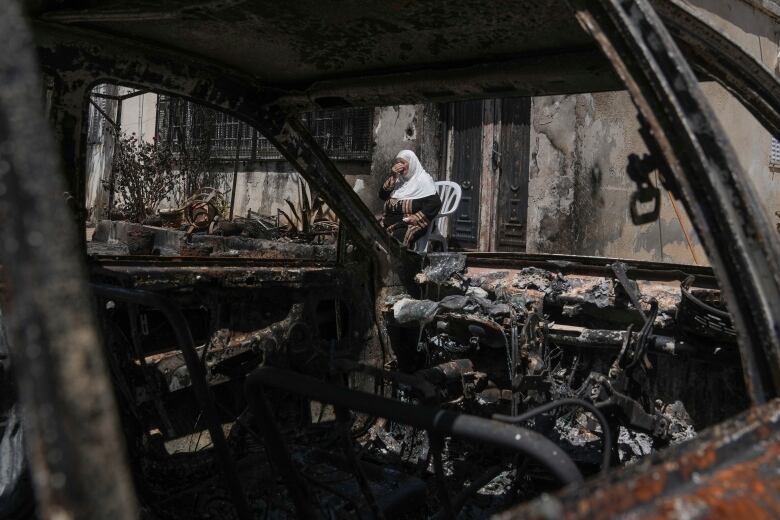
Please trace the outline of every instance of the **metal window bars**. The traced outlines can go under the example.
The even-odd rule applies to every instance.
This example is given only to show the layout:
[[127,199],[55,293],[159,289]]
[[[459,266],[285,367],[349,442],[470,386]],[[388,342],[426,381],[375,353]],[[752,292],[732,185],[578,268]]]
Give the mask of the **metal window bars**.
[[[181,150],[181,139],[198,140],[210,135],[211,158],[217,160],[235,160],[236,148],[240,140],[238,155],[240,160],[279,160],[284,159],[276,148],[252,127],[224,113],[200,106],[180,98],[160,95],[158,99],[157,112],[157,135],[173,146],[174,150]],[[301,117],[316,139],[332,160],[370,160],[372,148],[373,109],[367,108],[346,108],[316,111],[303,113]]]
[[769,163],[769,170],[774,173],[780,172],[780,140],[772,136],[771,141]]

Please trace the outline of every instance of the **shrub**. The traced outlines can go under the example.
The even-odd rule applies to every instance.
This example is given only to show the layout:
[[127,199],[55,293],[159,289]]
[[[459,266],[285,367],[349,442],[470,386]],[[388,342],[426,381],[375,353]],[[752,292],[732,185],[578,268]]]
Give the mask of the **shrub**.
[[171,150],[165,145],[155,140],[151,143],[138,140],[134,133],[130,135],[123,134],[118,138],[115,146],[112,170],[114,192],[121,202],[125,213],[132,222],[143,222],[146,218],[155,214],[163,200],[169,200],[177,182],[177,176],[173,169],[174,159]]

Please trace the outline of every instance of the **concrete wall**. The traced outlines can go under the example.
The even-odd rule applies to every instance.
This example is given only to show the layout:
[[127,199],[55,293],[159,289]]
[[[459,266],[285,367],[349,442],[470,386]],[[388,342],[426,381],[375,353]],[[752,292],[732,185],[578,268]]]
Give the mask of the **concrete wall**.
[[[534,98],[532,110],[531,151],[528,221],[528,251],[534,252],[570,253],[689,263],[706,263],[706,257],[681,205],[676,203],[682,216],[678,219],[667,193],[662,189],[661,217],[658,222],[635,227],[630,221],[628,203],[634,187],[625,173],[628,156],[633,153],[643,155],[647,151],[639,135],[635,109],[626,91],[572,96]],[[705,83],[702,88],[720,123],[732,143],[744,172],[753,182],[771,219],[775,221],[774,211],[780,210],[780,189],[768,167],[771,137],[752,116],[726,90],[714,83]],[[691,2],[709,22],[718,27],[777,74],[779,21],[746,0],[696,0]],[[683,226],[687,230],[693,247],[692,253],[683,235]]]
[[[660,261],[693,262],[693,258],[667,194],[662,190],[660,220],[635,227],[630,219],[629,202],[635,187],[626,174],[629,154],[646,154],[646,148],[639,134],[634,108],[626,92],[606,93],[534,98],[532,108],[527,251],[541,253],[567,253]],[[698,260],[702,262],[705,256],[684,215],[681,221],[688,231]],[[640,212],[649,211],[651,207],[640,207]]]
[[440,178],[441,147],[440,132],[440,115],[438,105],[402,105],[375,108],[374,119],[374,145],[370,170],[364,175],[360,175],[350,179],[357,193],[374,214],[381,213],[383,204],[378,197],[379,188],[389,174],[392,162],[400,150],[409,149],[417,154],[424,168],[436,179]]
[[[289,212],[285,199],[289,198],[294,203],[298,203],[298,180],[301,176],[286,164],[277,164],[283,161],[268,161],[259,165],[251,171],[245,171],[239,172],[237,179],[234,211],[234,215],[245,217],[250,209],[254,212],[272,216],[276,216],[278,208]],[[232,172],[225,177],[232,181]]]
[[[88,139],[86,155],[87,167],[87,177],[85,193],[85,207],[89,210],[90,220],[94,222],[105,217],[102,213],[108,202],[108,192],[103,185],[103,181],[108,179],[111,171],[114,146],[114,139],[112,133],[108,131],[110,123],[90,104],[89,109],[89,122],[98,126],[97,130],[89,133],[89,137],[97,139]],[[96,91],[107,95],[117,95],[119,88],[110,84],[97,87]],[[115,121],[117,110],[117,103],[109,100],[106,104],[106,113]]]

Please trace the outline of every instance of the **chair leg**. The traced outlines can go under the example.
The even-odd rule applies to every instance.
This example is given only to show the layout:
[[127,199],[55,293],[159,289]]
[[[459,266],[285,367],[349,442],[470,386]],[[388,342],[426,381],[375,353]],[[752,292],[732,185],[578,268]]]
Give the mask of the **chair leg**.
[[442,242],[443,252],[448,252],[448,241],[446,237],[442,237]]

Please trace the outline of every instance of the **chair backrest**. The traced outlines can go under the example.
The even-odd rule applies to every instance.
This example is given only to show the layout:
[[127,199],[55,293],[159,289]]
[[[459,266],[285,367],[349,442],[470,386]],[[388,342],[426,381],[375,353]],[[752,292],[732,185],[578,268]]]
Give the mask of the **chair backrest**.
[[450,181],[436,181],[435,184],[439,195],[442,202],[442,206],[439,212],[439,216],[445,216],[454,213],[457,209],[460,202],[462,193],[461,188],[457,183]]

